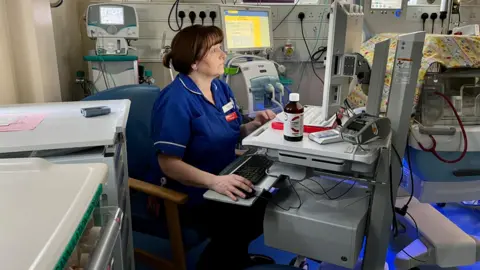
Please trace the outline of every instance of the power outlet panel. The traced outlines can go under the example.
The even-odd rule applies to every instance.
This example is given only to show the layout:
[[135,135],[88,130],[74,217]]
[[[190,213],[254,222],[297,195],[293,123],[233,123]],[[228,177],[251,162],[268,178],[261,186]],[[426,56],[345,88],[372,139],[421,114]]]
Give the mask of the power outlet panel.
[[[406,20],[409,21],[416,22],[414,21],[422,22],[421,15],[426,12],[430,16],[431,13],[435,13],[439,14],[439,11],[440,7],[431,5],[429,6],[409,6],[407,7],[407,11]],[[427,19],[427,21],[429,20],[431,19]]]

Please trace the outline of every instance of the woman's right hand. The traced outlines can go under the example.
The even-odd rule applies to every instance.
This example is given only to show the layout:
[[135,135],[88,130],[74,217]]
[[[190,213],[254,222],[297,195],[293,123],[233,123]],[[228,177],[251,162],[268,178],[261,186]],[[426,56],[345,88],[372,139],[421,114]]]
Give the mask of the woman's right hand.
[[243,191],[250,192],[253,190],[254,186],[250,181],[240,176],[233,174],[228,175],[215,176],[209,189],[216,191],[216,192],[227,196],[231,198],[232,200],[237,201],[237,197],[245,198],[246,196]]

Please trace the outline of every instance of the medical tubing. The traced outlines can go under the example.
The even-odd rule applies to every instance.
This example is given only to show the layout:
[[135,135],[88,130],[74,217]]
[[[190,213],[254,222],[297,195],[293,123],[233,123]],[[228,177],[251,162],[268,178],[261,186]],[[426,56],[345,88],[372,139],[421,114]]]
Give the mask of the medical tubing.
[[170,67],[169,70],[170,75],[172,83],[174,81],[174,77],[172,69],[172,67]]
[[453,160],[447,160],[440,156],[436,151],[436,142],[433,136],[429,135],[432,140],[433,145],[429,148],[425,148],[418,140],[417,142],[419,146],[423,151],[427,152],[431,152],[436,158],[442,162],[451,164],[456,163],[457,163],[462,160],[465,156],[467,152],[468,148],[468,141],[466,132],[463,123],[460,118],[457,111],[452,103],[448,97],[442,93],[438,92],[433,93],[443,98],[448,104],[454,113],[460,127],[462,134],[464,142],[464,147],[463,151],[459,157]]
[[[285,85],[284,84],[284,89],[287,91],[285,91],[283,96],[282,99],[283,104],[289,103],[288,102],[288,97],[291,92],[292,94],[292,91]],[[283,107],[282,110],[283,112]]]
[[281,103],[276,100],[272,99],[271,101],[273,101],[271,102],[278,106],[281,110],[283,113],[283,107]]

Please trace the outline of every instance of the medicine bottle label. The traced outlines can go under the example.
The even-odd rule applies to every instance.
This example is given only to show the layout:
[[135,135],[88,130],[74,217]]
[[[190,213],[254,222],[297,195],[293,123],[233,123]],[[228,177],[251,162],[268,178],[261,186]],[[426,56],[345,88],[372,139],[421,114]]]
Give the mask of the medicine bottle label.
[[303,131],[304,127],[303,120],[304,115],[303,114],[295,114],[285,113],[284,131],[284,135],[290,137],[299,137],[303,136]]

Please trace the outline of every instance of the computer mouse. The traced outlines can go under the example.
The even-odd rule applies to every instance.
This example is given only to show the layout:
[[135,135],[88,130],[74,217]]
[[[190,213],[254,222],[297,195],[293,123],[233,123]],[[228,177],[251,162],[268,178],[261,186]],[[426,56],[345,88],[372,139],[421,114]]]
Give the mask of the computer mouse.
[[244,199],[249,199],[253,197],[255,197],[256,193],[256,190],[254,189],[253,188],[251,192],[248,192],[242,189],[239,190],[241,191],[246,195]]

